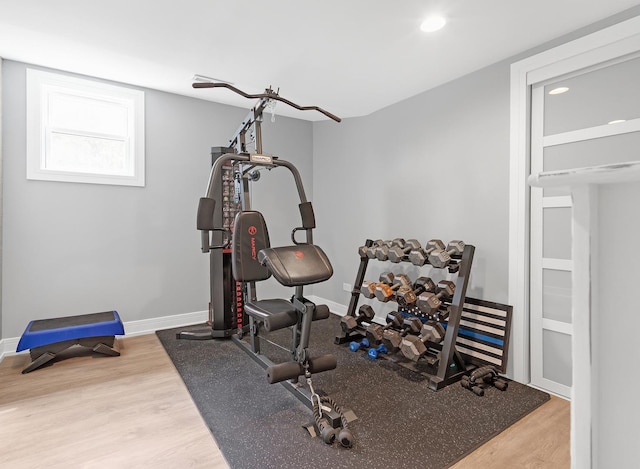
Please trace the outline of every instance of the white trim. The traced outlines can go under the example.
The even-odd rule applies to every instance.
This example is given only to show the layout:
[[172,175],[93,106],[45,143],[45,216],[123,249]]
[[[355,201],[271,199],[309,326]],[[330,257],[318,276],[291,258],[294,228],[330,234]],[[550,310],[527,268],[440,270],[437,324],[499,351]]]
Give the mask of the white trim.
[[[529,279],[529,306],[530,376],[530,382],[535,385],[544,386],[547,380],[543,381],[544,364],[543,331],[542,323],[543,311],[543,272],[545,260],[543,256],[544,238],[544,204],[543,189],[534,187],[530,189],[530,229],[529,260],[530,264]],[[544,114],[538,111],[544,106],[544,89],[540,86],[533,86],[531,91],[530,132],[530,172],[535,173],[543,170],[543,153],[542,140],[544,124]]]
[[0,362],[4,356],[12,355],[16,354],[15,350],[16,350],[19,340],[19,337],[14,338],[7,338],[0,340]]
[[633,54],[640,50],[640,16],[638,16],[601,30],[539,54],[523,61],[528,63],[527,84],[540,83],[571,72],[582,69],[626,55]]
[[546,258],[542,258],[542,269],[553,270],[565,271],[569,271],[569,272],[573,270],[573,261],[571,260],[564,259]]
[[314,295],[310,295],[306,297],[315,304],[324,304],[328,306],[330,311],[336,315],[343,316],[347,314],[348,307],[339,303]]
[[[144,91],[71,76],[31,69],[26,70],[27,107],[26,178],[32,180],[54,181],[134,186],[145,187],[145,142]],[[121,141],[125,144],[126,165],[127,169],[122,174],[108,173],[99,170],[91,171],[77,171],[46,168],[45,156],[48,152],[52,133],[66,133],[80,137],[93,137]],[[100,135],[79,130],[54,128],[49,121],[49,103],[51,96],[63,94],[82,99],[98,100],[122,107],[127,115],[127,130],[121,135]]]
[[146,334],[155,332],[157,330],[168,329],[182,326],[186,326],[196,324],[206,323],[208,319],[208,311],[201,311],[154,318],[142,320],[130,321],[124,323],[126,337]]
[[542,329],[560,333],[567,335],[573,335],[573,324],[542,317]]
[[531,386],[553,394],[563,398],[569,400],[568,396],[571,396],[572,387],[567,386],[557,382],[547,379],[543,377],[538,378],[539,385],[531,384]]
[[566,395],[561,394],[549,389],[547,389],[537,386],[533,384],[528,384],[529,387],[543,391],[551,394],[566,401],[571,402],[570,398],[567,397],[568,394]]
[[568,208],[572,207],[572,200],[570,195],[566,196],[553,196],[543,197],[542,202],[542,208]]
[[548,147],[607,137],[640,131],[640,118],[636,118],[615,124],[616,125],[605,124],[598,126],[570,131],[561,133],[544,136],[541,143],[544,148]]
[[509,198],[509,252],[508,303],[513,306],[512,327],[512,345],[511,358],[513,365],[513,379],[525,384],[530,382],[529,327],[529,216],[528,211],[530,191],[525,181],[530,172],[528,148],[529,102],[530,90],[527,85],[526,78],[529,66],[527,62],[521,61],[511,65],[510,114],[510,175]]
[[[123,322],[125,333],[124,337],[129,337],[153,333],[158,330],[167,329],[190,325],[206,323],[208,319],[208,311],[193,312],[133,321]],[[16,350],[20,337],[8,338],[0,340],[0,362],[5,356],[16,355]],[[29,353],[27,351],[19,353]]]
[[613,182],[626,182],[640,180],[640,161],[632,161],[630,162],[611,164],[582,168],[543,172],[535,174],[531,174],[528,179],[529,184],[539,187],[543,187],[566,186],[576,184],[601,184]]

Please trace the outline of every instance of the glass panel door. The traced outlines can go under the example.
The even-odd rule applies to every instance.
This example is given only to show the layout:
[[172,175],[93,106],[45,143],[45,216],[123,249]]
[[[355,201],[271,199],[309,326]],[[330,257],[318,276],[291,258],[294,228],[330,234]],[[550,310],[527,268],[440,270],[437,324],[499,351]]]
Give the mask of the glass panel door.
[[[555,171],[640,160],[640,58],[636,55],[599,65],[534,85],[531,96],[531,174],[543,171]],[[547,189],[531,188],[530,235],[530,307],[531,381],[533,385],[570,398],[572,382],[571,346],[573,330],[571,314],[572,272],[571,196],[568,189],[558,188]]]

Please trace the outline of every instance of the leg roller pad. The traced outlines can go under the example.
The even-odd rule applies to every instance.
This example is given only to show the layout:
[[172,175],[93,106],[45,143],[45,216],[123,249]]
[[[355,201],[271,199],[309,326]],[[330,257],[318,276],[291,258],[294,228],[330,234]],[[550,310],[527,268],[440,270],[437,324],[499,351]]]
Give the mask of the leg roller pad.
[[[291,361],[271,366],[267,368],[267,379],[270,384],[272,384],[287,380],[296,378],[304,373],[304,367],[298,362]],[[313,374],[334,369],[337,367],[337,356],[330,354],[326,354],[315,358],[309,359],[309,372]]]

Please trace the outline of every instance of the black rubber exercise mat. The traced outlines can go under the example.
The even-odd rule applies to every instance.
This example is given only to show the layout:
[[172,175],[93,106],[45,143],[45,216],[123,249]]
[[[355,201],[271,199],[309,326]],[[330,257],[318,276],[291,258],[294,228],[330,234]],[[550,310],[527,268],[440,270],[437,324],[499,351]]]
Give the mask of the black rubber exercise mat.
[[[350,424],[355,443],[352,449],[324,445],[319,438],[312,438],[302,427],[312,422],[312,413],[280,384],[268,385],[264,370],[229,339],[198,341],[176,339],[176,332],[194,327],[157,331],[158,336],[181,376],[231,468],[385,468],[444,468],[453,464],[548,400],[548,394],[511,381],[506,393],[490,387],[481,398],[456,383],[436,392],[430,391],[422,377],[387,360],[369,360],[365,352],[353,353],[345,346],[334,345],[333,340],[339,326],[339,317],[332,315],[329,319],[312,323],[311,356],[334,352],[338,357],[338,369],[313,376],[314,387],[331,396],[338,404],[355,412],[359,419]],[[289,359],[280,350],[262,341],[262,352],[276,362]],[[286,345],[289,331],[278,331],[269,337]]]

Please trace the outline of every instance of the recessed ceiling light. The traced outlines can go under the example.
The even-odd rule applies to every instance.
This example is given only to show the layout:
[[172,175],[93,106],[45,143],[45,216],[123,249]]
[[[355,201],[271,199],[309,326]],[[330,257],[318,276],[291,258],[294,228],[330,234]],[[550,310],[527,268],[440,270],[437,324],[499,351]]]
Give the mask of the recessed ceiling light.
[[446,22],[445,18],[439,15],[434,15],[426,18],[421,24],[420,29],[424,32],[433,32],[437,31],[441,29],[445,26]]
[[613,120],[607,123],[610,124],[614,124],[621,123],[627,121],[624,119],[619,119],[617,120]]
[[566,92],[570,89],[567,87],[558,87],[549,91],[548,94],[553,95],[561,94]]

